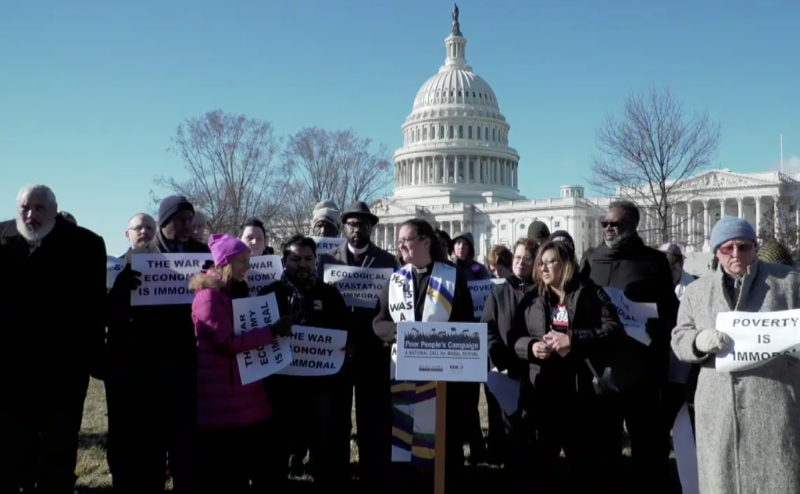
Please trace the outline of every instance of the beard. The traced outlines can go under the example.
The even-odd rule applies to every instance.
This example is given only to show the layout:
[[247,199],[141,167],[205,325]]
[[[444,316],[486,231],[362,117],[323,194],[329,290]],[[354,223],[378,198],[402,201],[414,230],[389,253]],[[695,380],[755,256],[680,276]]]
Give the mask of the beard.
[[154,240],[151,240],[139,246],[135,247],[131,247],[131,252],[135,254],[159,253],[156,245]]
[[613,239],[609,240],[605,240],[606,245],[611,249],[615,249],[619,247],[625,243],[634,236],[634,232],[625,232],[618,235]]
[[32,230],[25,222],[23,218],[17,217],[16,222],[17,230],[23,238],[24,238],[29,242],[41,242],[47,235],[51,233],[55,225],[55,219],[49,221],[45,223],[36,231]]

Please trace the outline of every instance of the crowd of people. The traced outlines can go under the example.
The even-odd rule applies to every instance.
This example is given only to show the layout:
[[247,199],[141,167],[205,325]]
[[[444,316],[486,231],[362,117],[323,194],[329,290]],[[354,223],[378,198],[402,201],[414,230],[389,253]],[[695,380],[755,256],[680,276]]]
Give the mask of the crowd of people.
[[[638,234],[639,209],[628,201],[612,202],[602,223],[604,243],[577,254],[571,235],[534,221],[525,239],[489,250],[485,265],[477,261],[471,232],[451,236],[422,219],[410,219],[399,227],[396,255],[370,241],[378,219],[362,201],[341,210],[332,200],[315,205],[309,230],[286,239],[278,250],[283,270],[281,279],[261,289],[258,295],[275,294],[281,316],[268,326],[241,333],[234,331],[232,300],[249,296],[247,277],[251,257],[273,253],[264,224],[255,218],[244,223],[237,235],[207,231],[206,218],[182,195],[162,200],[157,217],[136,213],[124,233],[131,247],[120,257],[126,264],[109,289],[106,283],[106,249],[103,239],[60,210],[53,190],[38,184],[19,191],[16,219],[0,224],[0,322],[7,351],[1,360],[4,398],[0,408],[0,494],[27,492],[65,494],[73,492],[80,425],[90,376],[104,381],[108,408],[108,462],[116,492],[135,494],[162,492],[169,477],[176,492],[282,492],[290,475],[310,474],[321,492],[382,492],[392,477],[392,400],[389,370],[398,321],[477,322],[469,283],[497,278],[479,321],[488,325],[488,368],[518,383],[519,399],[515,411],[504,409],[490,388],[480,383],[447,383],[446,469],[448,490],[466,493],[462,472],[466,462],[504,465],[504,475],[533,493],[675,492],[670,454],[674,446],[683,493],[794,494],[800,491],[800,365],[793,356],[777,356],[750,370],[730,373],[715,371],[715,358],[732,349],[732,338],[716,328],[717,314],[731,311],[774,312],[800,308],[800,272],[793,267],[792,253],[777,242],[760,243],[751,225],[743,219],[723,216],[711,230],[709,241],[715,260],[713,270],[698,279],[684,271],[684,257],[679,245],[647,246]],[[271,344],[299,325],[347,331],[346,360],[337,374],[315,377],[276,375],[243,385],[235,355]],[[136,254],[203,253],[213,260],[191,279],[192,304],[136,306],[130,301],[143,280],[131,265]],[[385,283],[375,307],[350,306],[336,287],[323,281],[323,270],[329,265],[391,269],[399,284]],[[645,321],[646,342],[632,337],[609,291],[620,290],[631,303],[655,305],[657,315]],[[346,239],[337,250],[319,256],[313,236]],[[355,425],[359,463],[356,484],[350,478],[351,433]],[[478,410],[482,385],[488,408],[488,432],[484,438]],[[622,469],[624,432],[629,439],[631,468]]]

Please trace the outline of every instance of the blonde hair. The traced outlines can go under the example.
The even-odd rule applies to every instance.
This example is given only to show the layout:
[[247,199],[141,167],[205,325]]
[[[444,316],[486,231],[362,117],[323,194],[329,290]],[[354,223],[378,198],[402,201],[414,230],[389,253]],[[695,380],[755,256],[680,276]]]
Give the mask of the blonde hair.
[[556,242],[548,241],[539,247],[534,263],[534,272],[533,277],[536,288],[540,294],[545,292],[549,288],[542,279],[541,270],[542,256],[547,252],[551,250],[556,251],[556,258],[561,269],[561,279],[555,288],[562,292],[560,303],[564,303],[569,290],[574,289],[577,285],[580,268],[573,252],[564,242]]

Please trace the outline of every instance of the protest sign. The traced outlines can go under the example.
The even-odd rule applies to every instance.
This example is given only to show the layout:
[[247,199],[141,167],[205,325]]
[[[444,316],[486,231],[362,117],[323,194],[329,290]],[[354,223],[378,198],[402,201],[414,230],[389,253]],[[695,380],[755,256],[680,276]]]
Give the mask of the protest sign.
[[428,322],[399,322],[397,326],[397,363],[395,380],[424,381],[486,382],[488,369],[487,342],[487,325],[482,323]]
[[191,277],[199,273],[206,262],[212,259],[211,254],[171,253],[173,254],[133,254],[131,268],[141,273],[141,286],[136,290],[132,292],[131,303],[134,306],[190,304],[194,298],[188,287]]
[[741,371],[757,367],[779,356],[784,355],[800,358],[800,310],[796,309],[784,311],[752,313],[746,312],[722,312],[717,314],[716,329],[729,335],[733,341],[733,347],[728,353],[716,355],[715,364],[716,370],[722,372],[732,372]]
[[[254,350],[242,352],[236,355],[241,380],[242,384],[248,384],[267,377],[283,369],[292,363],[292,355],[288,344],[284,338],[275,338],[271,345],[257,348]],[[234,330],[237,335],[247,331],[272,325],[279,317],[279,313],[275,293],[262,296],[234,299],[232,303],[234,316]]]
[[381,291],[393,273],[393,268],[367,268],[338,265],[325,265],[323,280],[337,288],[344,298],[348,306],[355,307],[376,308]]
[[261,289],[280,279],[283,269],[281,258],[277,255],[266,255],[262,256],[250,257],[250,269],[247,275],[247,280],[249,291],[251,297],[257,296]]
[[292,355],[292,364],[277,373],[282,375],[303,376],[323,376],[335,374],[340,371],[345,358],[345,347],[347,340],[347,331],[293,325],[291,336],[284,339],[290,348]]
[[498,284],[502,284],[507,281],[504,279],[491,279],[487,280],[469,281],[468,284],[473,301],[474,313],[474,317],[478,319],[482,317],[484,311],[485,303],[491,293],[494,286]]
[[495,398],[504,412],[508,415],[512,415],[517,411],[520,393],[521,381],[510,378],[507,371],[500,372],[497,368],[493,368],[488,374],[486,385],[491,393]]
[[316,244],[316,255],[318,260],[322,254],[333,254],[340,246],[346,242],[346,238],[334,237],[323,237],[311,236],[310,238],[314,240]]
[[624,294],[623,290],[613,287],[604,287],[604,289],[615,306],[620,320],[628,336],[647,346],[651,344],[651,339],[646,330],[646,324],[648,319],[654,319],[658,318],[658,312],[656,303],[645,303],[633,302]]
[[126,264],[124,260],[116,258],[111,256],[107,256],[107,289],[110,290],[113,286],[116,279],[119,274],[124,268]]

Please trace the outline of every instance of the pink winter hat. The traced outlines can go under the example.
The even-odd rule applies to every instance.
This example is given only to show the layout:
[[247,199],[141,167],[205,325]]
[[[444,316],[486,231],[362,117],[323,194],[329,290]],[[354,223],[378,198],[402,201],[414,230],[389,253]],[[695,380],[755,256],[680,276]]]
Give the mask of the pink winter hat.
[[233,259],[241,254],[251,252],[248,246],[238,239],[226,234],[211,234],[208,244],[213,257],[214,265],[219,268],[223,267],[229,264]]

